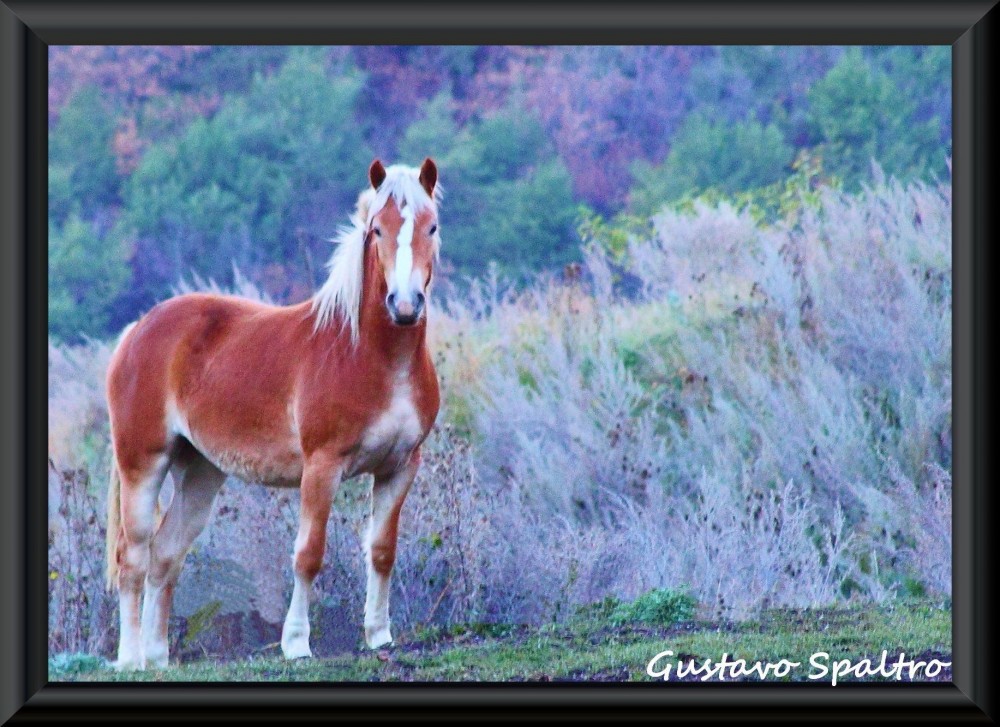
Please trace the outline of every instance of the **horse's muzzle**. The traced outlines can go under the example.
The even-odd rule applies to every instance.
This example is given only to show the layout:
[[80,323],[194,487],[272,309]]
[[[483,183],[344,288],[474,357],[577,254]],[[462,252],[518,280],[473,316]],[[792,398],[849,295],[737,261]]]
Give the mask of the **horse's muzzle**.
[[395,325],[405,326],[414,325],[420,318],[425,308],[425,297],[423,293],[417,291],[411,299],[401,298],[394,293],[389,293],[386,299],[386,306],[392,321]]

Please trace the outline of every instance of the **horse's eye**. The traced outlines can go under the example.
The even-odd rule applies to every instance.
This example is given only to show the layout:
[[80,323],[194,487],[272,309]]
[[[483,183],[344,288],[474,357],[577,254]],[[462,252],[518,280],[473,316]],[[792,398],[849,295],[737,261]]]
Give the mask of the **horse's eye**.
[[376,236],[380,238],[382,237],[382,233],[379,227],[374,227],[373,230]]
[[433,224],[430,229],[429,234],[433,236],[436,232],[438,228],[437,224]]

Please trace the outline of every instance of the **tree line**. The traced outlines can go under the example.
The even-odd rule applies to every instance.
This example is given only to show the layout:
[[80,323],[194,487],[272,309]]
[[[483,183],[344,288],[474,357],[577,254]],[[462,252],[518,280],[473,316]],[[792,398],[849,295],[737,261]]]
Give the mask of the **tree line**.
[[951,144],[949,47],[418,47],[145,47],[54,47],[50,50],[49,179],[49,331],[61,341],[108,337],[193,275],[227,284],[240,269],[276,300],[304,300],[321,281],[337,227],[346,222],[372,157],[415,164],[430,154],[441,167],[445,199],[441,213],[444,274],[455,283],[483,274],[492,262],[512,282],[560,268],[579,257],[581,231],[611,220],[644,220],[664,206],[704,192],[731,196],[778,185],[808,161],[815,177],[852,191],[869,179],[871,160],[901,180],[947,178]]

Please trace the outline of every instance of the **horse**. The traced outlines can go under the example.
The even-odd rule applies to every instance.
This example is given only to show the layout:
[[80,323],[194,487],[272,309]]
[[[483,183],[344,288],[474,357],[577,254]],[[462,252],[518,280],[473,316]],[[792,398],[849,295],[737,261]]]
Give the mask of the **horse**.
[[[113,458],[108,498],[107,571],[108,590],[118,589],[120,617],[117,669],[163,668],[169,663],[167,628],[173,593],[189,548],[208,522],[216,495],[227,475],[274,487],[299,487],[301,507],[292,560],[294,586],[280,641],[286,659],[310,657],[308,603],[313,581],[322,565],[330,507],[341,480],[365,473],[374,475],[366,549],[367,585],[363,623],[365,644],[374,649],[391,643],[389,594],[401,508],[420,465],[420,449],[437,415],[440,402],[438,381],[426,341],[428,300],[439,249],[437,166],[428,157],[419,169],[373,161],[367,173],[371,186],[360,194],[350,225],[341,228],[327,280],[311,299],[291,306],[274,306],[229,296],[193,292],[166,299],[124,330],[110,360],[106,381]],[[162,517],[158,518],[159,491],[169,470],[175,491]]]

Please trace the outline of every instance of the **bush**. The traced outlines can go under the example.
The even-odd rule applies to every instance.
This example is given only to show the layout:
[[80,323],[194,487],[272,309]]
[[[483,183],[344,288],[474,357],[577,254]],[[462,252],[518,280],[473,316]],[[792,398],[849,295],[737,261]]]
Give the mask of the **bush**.
[[48,658],[48,675],[50,679],[58,679],[108,668],[110,666],[106,660],[86,653],[60,653]]
[[685,590],[655,589],[644,594],[630,603],[620,605],[612,612],[611,621],[616,625],[620,625],[633,623],[654,626],[670,626],[693,618],[697,602]]

